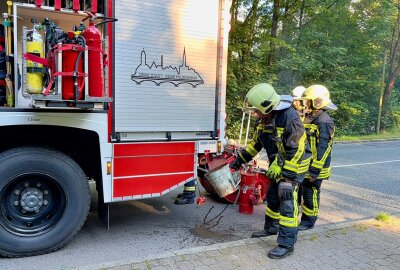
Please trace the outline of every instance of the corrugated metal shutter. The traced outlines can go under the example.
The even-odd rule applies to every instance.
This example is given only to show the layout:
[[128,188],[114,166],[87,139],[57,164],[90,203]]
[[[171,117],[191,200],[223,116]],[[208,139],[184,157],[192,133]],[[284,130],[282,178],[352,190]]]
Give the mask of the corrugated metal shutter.
[[118,0],[115,5],[115,16],[118,20],[115,25],[115,131],[123,133],[140,133],[143,138],[152,132],[210,132],[215,130],[215,105],[216,91],[219,6],[219,1],[215,0]]

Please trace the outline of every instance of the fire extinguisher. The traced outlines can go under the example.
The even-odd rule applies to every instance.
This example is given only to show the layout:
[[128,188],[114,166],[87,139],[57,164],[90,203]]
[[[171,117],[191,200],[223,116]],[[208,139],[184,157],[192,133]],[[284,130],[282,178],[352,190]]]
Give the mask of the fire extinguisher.
[[[86,45],[88,46],[88,77],[89,87],[88,92],[90,97],[104,97],[104,61],[102,43],[102,36],[100,30],[96,27],[105,23],[118,21],[114,18],[100,17],[93,16],[95,15],[87,11],[89,17],[83,20],[89,19],[89,27],[85,29],[82,33],[86,41]],[[103,21],[97,24],[93,23],[97,19],[102,19]]]
[[[26,89],[26,92],[30,94],[40,94],[43,90],[43,65],[32,61],[27,61]],[[40,27],[35,19],[32,19],[33,29],[29,31],[27,38],[26,47],[26,53],[40,57],[44,57],[43,43],[43,39],[41,35],[38,31]]]

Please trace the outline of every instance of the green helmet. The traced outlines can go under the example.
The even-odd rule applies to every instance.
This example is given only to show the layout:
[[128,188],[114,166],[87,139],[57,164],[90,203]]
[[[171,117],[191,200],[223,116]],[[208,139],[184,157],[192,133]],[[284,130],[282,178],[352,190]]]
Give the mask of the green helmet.
[[246,96],[246,100],[254,109],[254,107],[261,111],[264,114],[269,114],[272,110],[276,109],[281,100],[281,98],[270,84],[266,83],[261,83],[252,87],[249,91]]

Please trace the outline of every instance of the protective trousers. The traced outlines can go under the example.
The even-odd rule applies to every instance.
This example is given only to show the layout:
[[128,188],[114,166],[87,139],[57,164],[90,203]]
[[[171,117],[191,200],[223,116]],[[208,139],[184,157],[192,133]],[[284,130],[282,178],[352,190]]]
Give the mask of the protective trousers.
[[195,195],[196,189],[196,182],[197,181],[194,180],[190,181],[185,184],[184,183],[183,197],[186,198],[195,198],[196,194]]
[[270,185],[267,194],[267,205],[264,230],[272,234],[278,233],[277,241],[279,245],[289,248],[293,246],[297,239],[298,213],[298,188],[299,186],[297,182],[288,180],[282,180],[278,182],[273,181]]
[[314,226],[318,216],[320,199],[320,188],[323,180],[316,180],[310,183],[309,179],[305,179],[302,184],[302,194],[303,200],[302,211],[301,224],[305,226],[310,227]]

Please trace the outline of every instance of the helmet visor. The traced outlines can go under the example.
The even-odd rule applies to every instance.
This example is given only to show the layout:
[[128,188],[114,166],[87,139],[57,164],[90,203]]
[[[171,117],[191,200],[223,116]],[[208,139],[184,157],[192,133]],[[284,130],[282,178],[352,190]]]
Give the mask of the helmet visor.
[[[243,105],[243,111],[246,112],[251,113],[268,114],[272,112],[274,108],[274,107],[271,103],[271,101],[269,104],[260,104],[260,107],[263,107],[263,111],[259,108],[250,104],[247,98],[245,98]],[[264,102],[266,102],[265,100]],[[267,105],[265,106],[263,105]],[[266,109],[264,108],[266,107]]]

